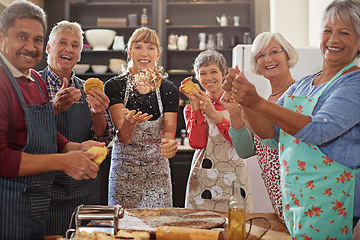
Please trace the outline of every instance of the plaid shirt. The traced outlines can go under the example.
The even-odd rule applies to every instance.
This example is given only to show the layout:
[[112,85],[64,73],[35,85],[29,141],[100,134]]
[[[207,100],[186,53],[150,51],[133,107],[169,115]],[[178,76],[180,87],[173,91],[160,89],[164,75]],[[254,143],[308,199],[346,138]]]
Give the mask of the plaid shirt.
[[[62,82],[58,75],[52,70],[51,70],[49,66],[47,69],[45,81],[49,94],[50,101],[53,101],[52,100],[56,94],[60,89],[62,85]],[[94,131],[92,126],[91,128],[92,140],[106,142],[106,144],[108,144],[112,141],[114,134],[113,128],[112,125],[111,120],[108,113],[105,110],[105,116],[107,124],[107,125],[104,137],[97,137]],[[75,81],[77,82],[82,92],[84,92],[84,86],[85,81],[77,77],[74,72],[73,72],[69,80],[68,88],[73,86],[73,87],[77,88]],[[84,102],[81,97],[78,101],[78,103],[84,103]],[[39,73],[42,74],[43,70]]]

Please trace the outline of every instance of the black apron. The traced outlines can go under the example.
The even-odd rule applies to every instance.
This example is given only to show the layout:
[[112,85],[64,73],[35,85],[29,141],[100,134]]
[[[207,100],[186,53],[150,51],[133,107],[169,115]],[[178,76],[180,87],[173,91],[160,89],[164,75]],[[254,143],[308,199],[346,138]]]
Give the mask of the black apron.
[[[48,220],[47,235],[65,235],[66,230],[68,229],[71,216],[76,207],[82,204],[89,205],[99,204],[99,193],[98,178],[86,180],[76,180],[61,171],[56,171],[56,175],[51,190],[51,202]],[[87,101],[86,100],[86,95],[76,79],[73,77],[76,88],[81,90],[82,96],[81,95],[82,102],[71,105],[66,111],[55,114],[57,131],[67,138],[70,141],[79,143],[92,139],[91,135],[92,119]],[[44,80],[47,79],[48,67],[41,72],[41,75]]]
[[[42,239],[45,234],[46,224],[46,218],[50,203],[50,188],[56,172],[52,171],[28,176],[10,178],[0,177],[0,200],[1,204],[0,225],[0,239],[8,240],[10,239],[23,240],[27,239],[31,240],[38,239]],[[27,129],[27,143],[21,151],[32,154],[51,154],[57,152],[57,142],[55,120],[54,110],[51,102],[47,101],[45,95],[36,81],[38,87],[44,97],[45,101],[45,105],[34,105],[26,104],[17,82],[8,68],[0,57],[0,62],[14,87],[18,95],[25,114],[25,118]]]

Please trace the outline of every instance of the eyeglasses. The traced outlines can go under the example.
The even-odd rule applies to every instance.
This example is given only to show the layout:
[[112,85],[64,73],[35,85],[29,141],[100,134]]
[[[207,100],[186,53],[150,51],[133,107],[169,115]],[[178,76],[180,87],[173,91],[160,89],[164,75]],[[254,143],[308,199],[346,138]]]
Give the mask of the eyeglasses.
[[267,54],[270,57],[274,57],[280,53],[281,52],[285,52],[285,50],[283,49],[273,49],[272,51],[265,53],[259,53],[256,57],[256,58],[259,62],[259,60],[264,60]]

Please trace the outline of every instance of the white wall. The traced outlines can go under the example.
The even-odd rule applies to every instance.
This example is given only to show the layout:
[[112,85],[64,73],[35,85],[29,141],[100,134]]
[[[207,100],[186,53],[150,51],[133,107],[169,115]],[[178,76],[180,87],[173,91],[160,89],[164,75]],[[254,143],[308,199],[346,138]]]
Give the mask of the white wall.
[[255,35],[258,35],[259,33],[266,32],[270,30],[270,5],[270,1],[268,0],[256,0],[254,1],[255,15]]
[[308,46],[308,35],[309,37],[308,26],[309,16],[308,9],[308,0],[270,0],[270,32],[278,32],[282,34],[294,47],[304,47]]
[[319,46],[320,32],[320,27],[322,18],[322,14],[327,5],[333,0],[309,0],[309,23],[308,27],[309,35],[308,45],[310,46],[314,46],[318,47]]
[[[270,0],[269,8],[270,16],[270,29],[267,31],[275,32],[279,32],[290,42],[297,48],[308,47],[319,47],[320,26],[322,14],[325,7],[333,0]],[[255,13],[256,20],[254,21],[260,23],[264,22],[264,19],[259,19],[259,15]],[[260,10],[258,5],[256,5],[255,11],[266,11],[263,9]],[[261,31],[266,25],[261,26],[255,29],[261,30],[257,34],[261,32]]]

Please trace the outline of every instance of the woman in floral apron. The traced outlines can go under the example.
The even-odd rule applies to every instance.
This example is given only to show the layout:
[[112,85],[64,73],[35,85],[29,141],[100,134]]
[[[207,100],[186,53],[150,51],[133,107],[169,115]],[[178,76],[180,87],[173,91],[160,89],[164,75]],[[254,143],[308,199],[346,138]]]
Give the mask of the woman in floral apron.
[[[273,207],[275,213],[283,220],[282,202],[282,198],[280,182],[280,168],[279,155],[276,142],[273,145],[276,149],[269,147],[261,141],[262,140],[247,127],[242,117],[242,111],[238,104],[231,99],[226,93],[221,101],[229,111],[231,116],[237,116],[231,118],[231,126],[229,130],[229,134],[236,150],[240,157],[247,158],[256,155],[261,171],[261,175]],[[275,103],[295,81],[292,77],[290,70],[297,62],[298,58],[297,50],[279,33],[264,32],[258,35],[254,40],[251,52],[251,61],[252,71],[257,74],[261,75],[268,79],[271,85],[271,93],[268,100]]]
[[231,69],[224,87],[242,106],[253,129],[261,138],[274,138],[278,132],[279,146],[284,214],[286,224],[289,231],[294,239],[351,239],[353,229],[360,217],[360,97],[360,69],[354,62],[355,58],[359,56],[360,44],[360,2],[351,0],[340,1],[336,0],[329,4],[324,13],[322,24],[322,30],[320,48],[324,59],[322,71],[318,73],[300,80],[293,85],[276,104],[268,102],[257,95],[255,89],[246,79],[242,73],[236,76],[236,70]]
[[233,146],[228,132],[230,125],[230,118],[229,113],[224,106],[220,103],[220,99],[223,94],[222,84],[226,71],[226,61],[220,53],[214,50],[208,50],[199,54],[194,63],[194,68],[196,77],[206,92],[198,91],[200,92],[187,93],[184,89],[184,84],[193,79],[190,77],[185,79],[180,87],[180,91],[192,102],[184,108],[184,113],[189,139],[190,146],[196,149],[193,158],[188,181],[186,195],[185,207],[190,208],[205,209],[223,212],[228,212],[228,201],[232,193],[231,185],[234,180],[240,180],[242,187],[242,194],[245,200],[247,212],[252,212],[252,199],[250,181],[248,171],[243,159],[238,156]]
[[179,95],[177,89],[173,83],[164,79],[161,73],[161,69],[157,64],[161,54],[159,40],[154,30],[143,27],[136,30],[131,37],[128,44],[128,54],[130,61],[126,73],[108,80],[105,85],[105,92],[110,100],[109,108],[112,120],[117,131],[112,152],[109,180],[109,205],[119,204],[126,208],[172,207],[172,189],[170,171],[168,159],[175,155],[177,148],[175,137]]

